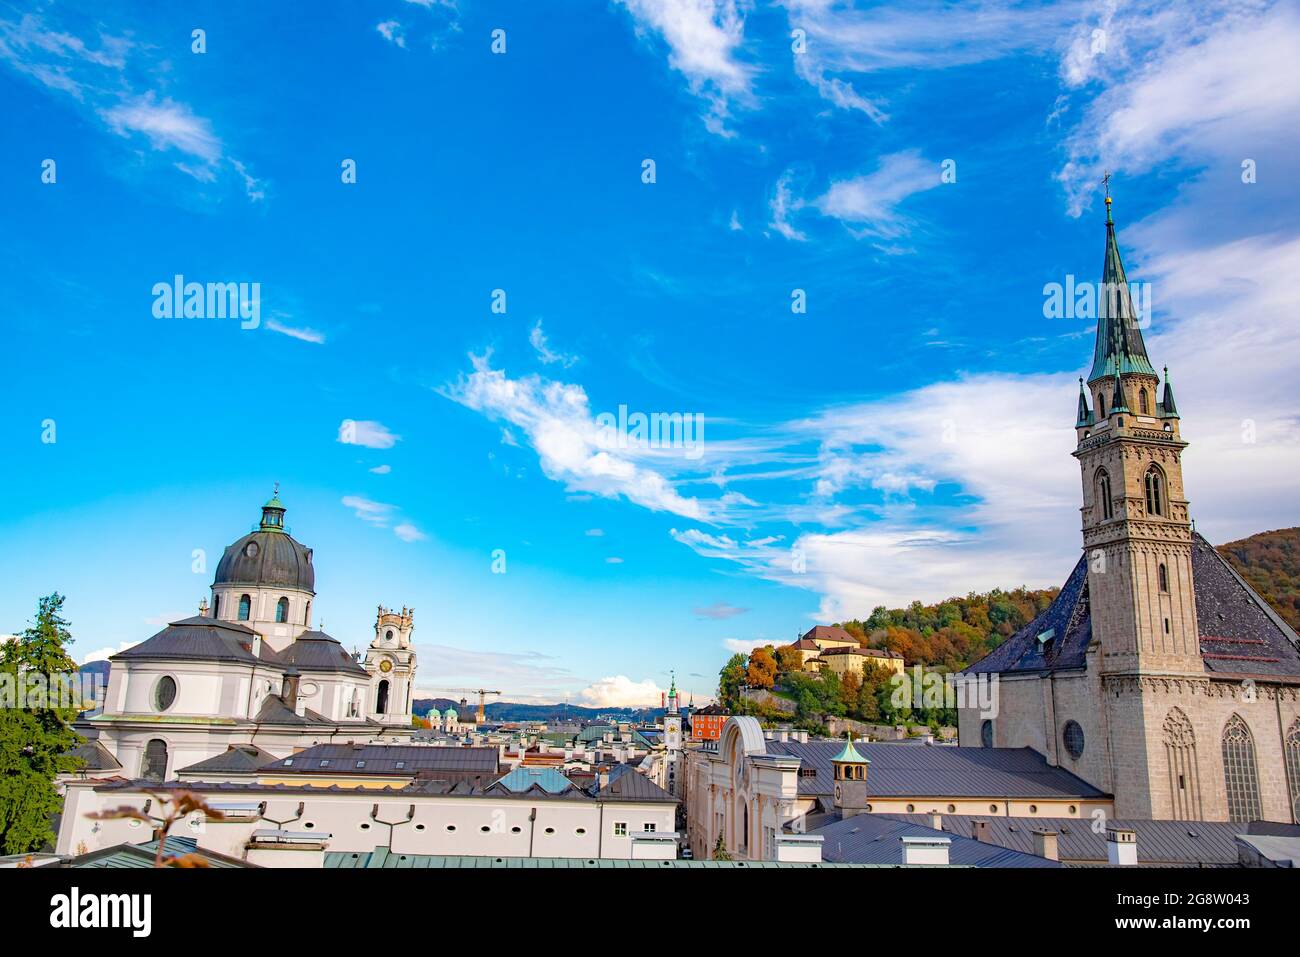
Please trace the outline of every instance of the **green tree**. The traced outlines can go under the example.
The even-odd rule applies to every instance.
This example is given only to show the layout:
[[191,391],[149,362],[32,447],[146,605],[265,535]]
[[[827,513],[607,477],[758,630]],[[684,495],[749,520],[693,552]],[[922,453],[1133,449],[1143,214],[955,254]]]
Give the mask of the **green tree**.
[[720,834],[713,850],[712,859],[716,861],[731,861],[732,859],[724,844],[722,836]]
[[719,673],[718,699],[721,706],[726,710],[732,713],[739,713],[737,709],[741,700],[740,691],[746,680],[747,657],[741,652],[733,655]]
[[[8,854],[21,854],[36,850],[55,839],[50,818],[60,811],[62,802],[54,785],[57,773],[75,770],[79,762],[68,753],[82,740],[71,728],[77,708],[19,707],[0,707],[0,844]],[[39,673],[50,689],[77,668],[65,649],[72,639],[66,622],[60,615],[64,598],[56,593],[40,599],[35,623],[3,646],[0,656],[0,681],[15,689]],[[35,702],[49,706],[57,701]]]

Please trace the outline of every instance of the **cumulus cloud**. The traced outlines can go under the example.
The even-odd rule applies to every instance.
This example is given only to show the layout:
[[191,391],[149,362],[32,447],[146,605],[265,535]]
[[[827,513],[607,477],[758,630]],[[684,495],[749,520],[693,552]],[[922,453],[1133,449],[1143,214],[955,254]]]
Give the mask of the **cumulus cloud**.
[[[120,643],[115,647],[109,646],[86,652],[78,663],[82,665],[97,661],[104,661],[119,653],[137,645],[139,641],[125,641]],[[177,620],[173,618],[168,620]]]
[[386,40],[400,48],[406,48],[406,40],[404,30],[401,24],[395,20],[389,20],[378,23],[374,29]]
[[372,420],[359,420],[345,419],[339,425],[337,440],[341,444],[354,445],[377,449],[391,449],[402,437],[390,431],[383,423]]
[[590,707],[605,708],[630,708],[656,706],[660,703],[662,695],[665,691],[654,680],[649,678],[636,682],[623,674],[599,679],[580,691],[578,696],[581,703]]

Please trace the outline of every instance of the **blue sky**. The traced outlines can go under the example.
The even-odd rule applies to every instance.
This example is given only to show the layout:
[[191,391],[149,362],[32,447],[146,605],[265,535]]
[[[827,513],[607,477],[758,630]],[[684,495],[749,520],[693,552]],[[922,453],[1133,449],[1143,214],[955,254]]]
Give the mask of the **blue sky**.
[[[488,682],[514,699],[613,704],[656,701],[671,668],[702,700],[728,653],[888,605],[1002,586],[1059,584],[1077,557],[1079,476],[1070,454],[1077,379],[1091,355],[1091,323],[1043,317],[1044,284],[1096,280],[1102,257],[1101,171],[1109,168],[1128,273],[1154,290],[1149,353],[1171,367],[1183,410],[1188,494],[1200,529],[1216,542],[1295,523],[1297,325],[1300,17],[1286,4],[876,4],[647,0],[535,3],[391,0],[313,5],[309,20],[249,3],[0,5],[0,172],[8,228],[0,232],[6,340],[0,630],[21,629],[43,593],[64,591],[80,658],[141,640],[198,605],[223,547],[247,530],[278,480],[294,535],[317,550],[319,620],[347,645],[365,645],[377,604],[414,606],[423,687]],[[154,318],[152,287],[180,273],[189,281],[260,283],[260,322]],[[703,415],[704,451],[601,445],[595,418],[618,409]]]

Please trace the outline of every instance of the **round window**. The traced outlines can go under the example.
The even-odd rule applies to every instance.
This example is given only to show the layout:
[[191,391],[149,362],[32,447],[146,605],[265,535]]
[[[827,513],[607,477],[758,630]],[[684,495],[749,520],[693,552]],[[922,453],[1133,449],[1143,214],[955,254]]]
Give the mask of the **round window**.
[[254,541],[249,541],[244,550],[246,556],[251,559],[256,558],[259,553],[259,545]]
[[170,676],[162,676],[156,685],[154,691],[154,706],[157,711],[167,711],[175,701],[177,686],[175,679]]
[[1063,739],[1067,751],[1073,759],[1078,760],[1084,751],[1085,745],[1085,738],[1083,730],[1075,720],[1069,720],[1063,728]]

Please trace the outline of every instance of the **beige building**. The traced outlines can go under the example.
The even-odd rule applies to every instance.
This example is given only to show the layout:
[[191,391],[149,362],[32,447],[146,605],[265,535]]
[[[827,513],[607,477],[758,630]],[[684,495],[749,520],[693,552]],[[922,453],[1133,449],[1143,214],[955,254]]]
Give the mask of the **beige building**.
[[[785,647],[794,649],[799,655],[801,666],[805,671],[818,672],[825,668],[842,675],[850,669],[862,674],[865,656],[876,657],[876,663],[902,673],[903,661],[901,655],[877,649],[864,649],[856,638],[840,626],[819,626],[812,628],[791,645]],[[826,659],[826,654],[861,653],[858,660],[841,659],[833,662]],[[897,658],[896,666],[891,662]]]
[[868,664],[885,669],[895,674],[902,674],[904,670],[904,660],[901,654],[880,649],[835,647],[824,651],[816,658],[810,660],[808,664],[818,663],[820,672],[829,672],[842,676],[851,673],[861,676]]
[[1122,818],[1224,821],[1300,821],[1300,638],[1192,527],[1182,468],[1181,421],[1166,368],[1163,384],[1151,363],[1129,297],[1108,200],[1102,301],[1091,373],[1078,398],[1076,456],[1082,473],[1082,554],[1053,606],[966,672],[998,683],[998,707],[992,715],[972,707],[959,709],[960,742],[965,747],[1029,747],[1114,797],[1116,813]]

